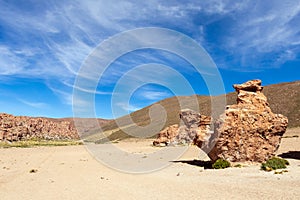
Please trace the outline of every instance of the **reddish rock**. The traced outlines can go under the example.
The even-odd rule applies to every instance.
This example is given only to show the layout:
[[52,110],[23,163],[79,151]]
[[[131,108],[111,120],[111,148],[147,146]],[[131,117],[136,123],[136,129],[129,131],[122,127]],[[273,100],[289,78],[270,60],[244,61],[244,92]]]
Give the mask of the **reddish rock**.
[[180,144],[189,144],[194,143],[198,145],[199,145],[208,140],[210,133],[209,134],[211,118],[200,114],[194,111],[189,109],[186,109],[181,111],[179,116],[183,123],[181,126],[180,124],[180,126],[176,124],[168,127],[163,130],[159,133],[157,138],[153,143],[154,146],[162,145],[175,144],[173,145]]
[[198,132],[198,128],[200,121],[200,117],[201,117],[200,113],[198,113],[192,110],[188,109],[183,109],[185,110],[181,110],[179,117],[183,123],[179,128],[178,134],[175,139],[174,138],[173,144],[189,144],[193,142]]
[[21,116],[15,116],[8,114],[0,113],[0,140],[11,141],[16,141],[28,139],[44,139],[49,140],[72,139],[80,139],[74,126],[70,121],[66,121],[52,120],[45,118],[36,118]]
[[175,124],[170,126],[164,129],[159,133],[157,138],[153,143],[154,146],[166,146],[171,143],[178,134],[179,125]]
[[193,143],[199,147],[199,148],[203,148],[206,144],[207,146],[212,132],[211,131],[211,127],[212,117],[203,115],[201,115],[200,118],[199,124],[198,126],[197,133],[193,141]]
[[232,105],[227,107],[224,114],[221,115],[215,126],[217,138],[212,143],[216,143],[209,154],[210,158],[214,161],[220,158],[235,162],[236,161],[241,162],[245,161],[262,162],[273,156],[275,152],[279,147],[282,135],[285,133],[288,123],[288,118],[280,114],[274,114],[271,110],[267,101],[267,99],[262,92],[261,80],[252,80],[254,81],[249,81],[243,84],[233,86],[238,94],[237,100],[237,104]]

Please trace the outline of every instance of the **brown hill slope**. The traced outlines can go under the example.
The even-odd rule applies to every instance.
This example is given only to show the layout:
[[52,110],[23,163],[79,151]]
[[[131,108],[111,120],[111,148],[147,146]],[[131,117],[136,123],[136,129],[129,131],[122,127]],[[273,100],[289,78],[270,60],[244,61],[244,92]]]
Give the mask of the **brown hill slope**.
[[[263,92],[267,97],[273,112],[282,114],[288,117],[289,121],[289,127],[293,127],[300,126],[300,80],[295,82],[283,83],[266,86],[263,91]],[[180,109],[187,108],[197,110],[198,108],[203,115],[211,115],[211,103],[215,101],[217,102],[217,112],[213,113],[213,118],[217,117],[225,110],[220,102],[224,99],[224,95],[215,97],[205,96],[200,96],[191,96],[173,97],[162,100],[154,104],[160,105],[164,108],[167,114],[167,119],[165,124],[163,121],[156,124],[166,127],[173,124],[178,124],[179,122],[178,116]],[[128,115],[111,121],[103,125],[102,129],[111,141],[130,137],[131,136],[125,133],[130,133],[135,131],[134,125],[130,120],[130,119],[139,126],[146,126],[150,124],[149,109],[152,105],[151,105]],[[234,104],[236,100],[236,92],[226,94],[226,105]],[[90,141],[104,142],[104,140],[98,137],[96,133],[94,136],[89,138]],[[159,119],[160,112],[152,115],[154,119]],[[195,102],[195,97],[197,97],[199,108]],[[180,101],[182,106],[180,108],[179,103]],[[117,119],[118,124],[116,123]]]

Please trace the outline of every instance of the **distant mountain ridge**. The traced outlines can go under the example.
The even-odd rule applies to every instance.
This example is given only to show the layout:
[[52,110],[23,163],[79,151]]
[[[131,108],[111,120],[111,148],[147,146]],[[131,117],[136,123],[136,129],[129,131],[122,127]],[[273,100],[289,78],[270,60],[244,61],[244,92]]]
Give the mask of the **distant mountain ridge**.
[[[104,124],[102,127],[102,131],[104,131],[108,137],[109,140],[116,140],[131,137],[123,131],[130,132],[134,131],[130,118],[139,126],[144,126],[150,123],[149,112],[149,108],[154,104],[163,106],[167,114],[167,120],[163,127],[165,127],[179,123],[179,116],[180,108],[178,100],[185,102],[185,108],[195,109],[195,110],[199,109],[201,114],[209,116],[211,115],[211,101],[219,99],[226,98],[226,105],[235,104],[237,95],[234,91],[225,95],[215,96],[212,97],[196,95],[199,103],[199,108],[191,101],[196,97],[194,96],[185,96],[173,97],[162,100],[135,112]],[[263,92],[268,99],[268,101],[273,112],[278,114],[282,114],[288,117],[289,121],[289,127],[295,127],[300,126],[300,81],[293,82],[282,83],[265,86],[262,92]],[[88,140],[102,142],[104,140],[98,139],[95,134],[93,137],[88,138]],[[214,119],[217,117],[223,112],[215,113]],[[122,131],[117,124],[122,124]],[[160,117],[156,116],[152,116],[154,119]],[[222,111],[224,111],[224,109],[216,109]]]

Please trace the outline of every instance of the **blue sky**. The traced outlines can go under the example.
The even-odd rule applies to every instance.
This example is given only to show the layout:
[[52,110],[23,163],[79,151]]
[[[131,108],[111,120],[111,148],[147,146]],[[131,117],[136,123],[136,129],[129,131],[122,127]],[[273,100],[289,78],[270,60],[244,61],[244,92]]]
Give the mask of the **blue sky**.
[[[125,31],[137,28],[150,27],[167,28],[189,36],[205,49],[216,65],[222,77],[226,92],[232,92],[232,84],[256,78],[262,79],[264,85],[299,80],[300,50],[300,1],[295,0],[287,1],[232,1],[228,0],[204,1],[157,0],[141,1],[77,1],[51,0],[45,1],[31,0],[0,0],[0,90],[1,94],[0,103],[0,111],[18,115],[57,117],[73,116],[72,106],[73,86],[81,67],[94,49],[105,40]],[[111,110],[111,101],[115,87],[120,79],[131,70],[140,65],[154,63],[169,66],[183,76],[190,84],[194,91],[185,90],[179,91],[176,95],[210,94],[202,77],[196,72],[191,64],[181,57],[170,52],[158,49],[138,49],[123,55],[113,61],[102,76],[95,91],[86,91],[95,93],[95,113],[97,117],[106,118],[113,118]],[[133,92],[129,100],[116,103],[116,107],[125,112],[130,112],[148,105],[157,101],[174,95],[170,89],[163,85],[149,83],[142,86]],[[168,75],[168,71],[156,70],[161,74],[156,78],[161,79]],[[148,71],[139,74],[145,81],[152,73]]]

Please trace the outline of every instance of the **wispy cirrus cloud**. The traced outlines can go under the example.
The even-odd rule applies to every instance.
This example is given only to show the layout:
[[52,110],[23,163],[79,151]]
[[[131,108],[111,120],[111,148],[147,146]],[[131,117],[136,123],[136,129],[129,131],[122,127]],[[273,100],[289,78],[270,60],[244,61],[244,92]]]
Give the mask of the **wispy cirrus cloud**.
[[120,108],[125,111],[130,112],[128,113],[136,111],[142,108],[142,107],[135,106],[128,103],[119,102],[121,103],[117,103],[116,105],[119,109]]
[[155,101],[159,99],[164,99],[173,95],[169,92],[161,91],[152,90],[154,91],[144,91],[139,94],[140,98],[146,99],[149,100],[155,100]]
[[[295,59],[299,53],[300,48],[298,43],[299,39],[299,30],[296,25],[300,19],[300,4],[294,1],[272,1],[256,2],[251,1],[247,2],[243,2],[243,6],[233,14],[222,20],[224,26],[229,25],[226,29],[223,34],[218,37],[219,41],[218,46],[213,45],[213,47],[223,52],[218,54],[224,57],[214,55],[215,62],[219,62],[219,66],[230,69],[242,70],[243,71],[279,67],[286,62]],[[253,9],[249,9],[252,5]]]
[[36,108],[40,108],[38,109],[44,108],[48,106],[49,105],[43,102],[35,102],[27,101],[23,99],[19,99],[17,100],[24,104],[31,107]]
[[[58,96],[64,104],[72,105],[72,86],[79,70],[86,58],[100,43],[116,34],[133,28],[152,27],[169,28],[183,33],[193,38],[207,50],[219,68],[243,72],[254,72],[266,69],[279,67],[290,61],[299,61],[300,55],[300,37],[298,25],[300,20],[300,3],[292,0],[281,1],[277,0],[269,1],[243,1],[223,0],[201,1],[160,0],[140,1],[126,0],[122,1],[62,0],[17,2],[0,0],[0,79],[9,82],[13,85],[16,78],[36,79],[43,80],[46,84],[51,82],[49,89]],[[116,82],[131,69],[139,65],[152,62],[170,66],[182,74],[193,76],[196,71],[177,57],[168,52],[140,50],[116,60],[106,72],[101,80],[105,87],[97,88],[96,95],[110,95]],[[145,91],[145,98],[164,98],[163,94]],[[89,93],[94,91],[89,88],[76,88]],[[138,74],[134,77],[140,78],[144,74]],[[94,75],[99,71],[92,71]]]
[[53,85],[51,83],[47,83],[47,87],[60,99],[63,104],[66,104],[71,106],[73,102],[72,95],[72,90],[64,88],[61,87],[63,86],[59,86]]
[[10,75],[18,73],[21,71],[23,71],[23,69],[27,64],[26,60],[24,60],[18,57],[18,53],[16,53],[16,51],[11,50],[9,47],[1,45],[0,48],[0,53],[1,51],[0,58],[1,62],[0,75]]
[[[63,75],[72,77],[76,74],[82,63],[94,47],[104,39],[116,33],[133,28],[147,26],[157,26],[177,29],[194,37],[200,41],[211,51],[215,46],[226,54],[218,57],[217,53],[211,52],[220,63],[224,67],[232,64],[236,66],[240,65],[250,68],[257,64],[252,60],[262,61],[264,55],[275,51],[281,59],[269,58],[273,63],[280,64],[293,58],[298,54],[299,48],[296,48],[299,36],[296,24],[299,19],[299,4],[294,1],[287,1],[283,3],[279,1],[266,2],[240,1],[216,1],[202,2],[188,1],[183,4],[178,1],[149,1],[137,3],[132,1],[113,2],[91,1],[60,1],[40,2],[21,9],[18,5],[1,1],[0,21],[10,29],[4,33],[8,38],[16,41],[15,45],[19,50],[12,49],[12,44],[1,44],[3,55],[8,55],[6,59],[2,58],[2,75],[20,73],[28,76],[28,69],[24,65],[30,65],[33,60],[38,60],[35,66],[29,66],[33,68],[30,74],[34,76],[33,72],[40,76],[52,75],[58,78]],[[219,29],[220,34],[215,38],[218,43],[213,44],[209,39],[211,34],[210,26],[222,21],[224,25]],[[15,60],[14,66],[6,67],[10,62],[9,58]],[[235,55],[231,61],[225,58]],[[255,55],[257,59],[253,59],[250,52]],[[225,25],[230,20],[230,26]],[[150,18],[159,20],[149,20]],[[25,48],[28,53],[24,53]],[[230,63],[225,66],[225,62]]]

